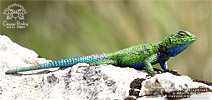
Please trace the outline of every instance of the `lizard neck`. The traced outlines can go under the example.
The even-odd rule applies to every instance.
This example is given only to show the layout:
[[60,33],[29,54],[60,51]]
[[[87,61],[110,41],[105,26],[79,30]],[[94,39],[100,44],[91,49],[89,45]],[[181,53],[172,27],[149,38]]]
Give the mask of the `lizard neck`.
[[186,49],[190,44],[185,44],[187,45],[179,45],[174,48],[173,48],[169,50],[168,49],[168,54],[173,57],[177,55]]
[[191,43],[182,45],[177,45],[173,46],[169,45],[165,45],[165,46],[159,43],[158,46],[159,44],[158,49],[159,54],[167,57],[173,57],[184,51]]

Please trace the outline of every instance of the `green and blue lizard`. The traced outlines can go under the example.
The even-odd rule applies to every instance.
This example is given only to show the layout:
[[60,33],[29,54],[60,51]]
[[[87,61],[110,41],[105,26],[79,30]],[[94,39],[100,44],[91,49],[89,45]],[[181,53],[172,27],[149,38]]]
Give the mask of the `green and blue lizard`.
[[61,67],[69,67],[75,65],[79,63],[86,63],[92,65],[110,64],[113,65],[122,67],[141,68],[145,67],[147,72],[154,75],[155,73],[153,68],[152,65],[159,63],[164,71],[169,71],[167,64],[168,59],[177,55],[186,49],[189,45],[193,43],[196,39],[195,35],[194,35],[187,31],[179,31],[175,34],[172,34],[168,36],[161,41],[154,43],[145,44],[131,47],[112,53],[101,54],[86,56],[63,59],[46,63],[33,66],[25,67],[19,69],[15,69],[7,71],[6,74],[15,74],[19,72],[30,71],[34,70],[50,68]]

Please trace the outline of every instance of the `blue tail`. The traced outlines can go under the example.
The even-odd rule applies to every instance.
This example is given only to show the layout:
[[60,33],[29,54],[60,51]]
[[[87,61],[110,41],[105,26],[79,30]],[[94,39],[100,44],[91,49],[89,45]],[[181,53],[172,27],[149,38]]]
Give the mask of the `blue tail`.
[[63,59],[55,61],[42,64],[37,65],[35,66],[31,66],[17,69],[9,70],[6,72],[4,73],[7,74],[14,74],[18,72],[29,71],[41,69],[51,68],[62,67],[67,67],[72,66],[78,63],[85,63],[89,64],[92,63],[96,63],[96,62],[104,60],[108,58],[106,54],[101,54],[103,55],[94,55],[88,56],[78,57]]

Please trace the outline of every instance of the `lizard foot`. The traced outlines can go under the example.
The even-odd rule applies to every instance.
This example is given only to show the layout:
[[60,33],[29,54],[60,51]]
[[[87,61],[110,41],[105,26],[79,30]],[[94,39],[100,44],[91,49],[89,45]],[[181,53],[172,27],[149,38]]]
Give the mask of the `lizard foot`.
[[177,70],[167,70],[164,72],[168,72],[175,75],[179,76],[182,75],[178,73]]
[[156,73],[150,73],[146,75],[146,78],[150,78],[156,75]]

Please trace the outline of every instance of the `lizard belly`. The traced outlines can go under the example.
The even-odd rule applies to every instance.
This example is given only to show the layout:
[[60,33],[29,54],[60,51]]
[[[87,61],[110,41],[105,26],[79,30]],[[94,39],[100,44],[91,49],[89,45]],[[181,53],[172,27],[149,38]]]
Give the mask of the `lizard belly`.
[[130,65],[131,68],[141,68],[145,67],[144,64],[145,63],[137,63],[139,64]]
[[[137,63],[139,64],[134,64],[129,66],[129,67],[134,68],[141,68],[145,67],[144,63]],[[153,65],[159,63],[159,61],[155,61],[155,62],[150,63]]]

